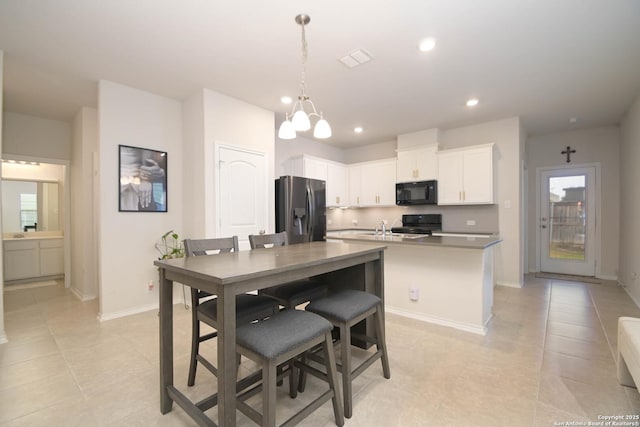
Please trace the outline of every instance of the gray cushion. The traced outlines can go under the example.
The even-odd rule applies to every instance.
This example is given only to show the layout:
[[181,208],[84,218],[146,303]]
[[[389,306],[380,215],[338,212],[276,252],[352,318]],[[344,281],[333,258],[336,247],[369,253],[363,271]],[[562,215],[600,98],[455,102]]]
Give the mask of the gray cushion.
[[236,341],[238,345],[256,353],[270,360],[274,359],[290,350],[294,349],[332,330],[333,327],[329,321],[315,314],[300,310],[286,309],[266,320],[238,327],[236,331]]
[[347,322],[373,308],[377,305],[381,303],[381,299],[373,294],[367,292],[352,290],[344,290],[326,297],[312,301],[305,309],[308,311],[315,313],[332,320],[343,322]]
[[[236,295],[236,320],[237,324],[242,324],[263,319],[272,315],[278,305],[277,301],[267,296],[248,294]],[[212,318],[217,320],[217,299],[211,299],[199,305],[197,309],[200,312]]]

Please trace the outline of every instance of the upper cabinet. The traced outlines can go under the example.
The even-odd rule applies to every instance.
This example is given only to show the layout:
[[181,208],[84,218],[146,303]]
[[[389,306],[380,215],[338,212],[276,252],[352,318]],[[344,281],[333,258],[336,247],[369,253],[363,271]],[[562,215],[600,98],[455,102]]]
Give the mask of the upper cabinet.
[[348,204],[348,184],[347,167],[343,164],[309,156],[305,155],[289,159],[284,163],[285,174],[290,175],[322,180],[326,181],[326,206],[333,207],[344,206]]
[[395,206],[395,194],[396,162],[395,158],[383,160],[349,165],[350,202],[351,206]]
[[327,162],[327,180],[326,194],[327,206],[348,206],[349,202],[348,193],[348,167],[342,164],[331,162]]
[[483,145],[457,149],[440,151],[437,155],[438,163],[438,205],[494,204],[493,144]]
[[437,156],[438,146],[429,146],[425,147],[403,150],[397,152],[397,182],[408,182],[438,179],[438,158]]

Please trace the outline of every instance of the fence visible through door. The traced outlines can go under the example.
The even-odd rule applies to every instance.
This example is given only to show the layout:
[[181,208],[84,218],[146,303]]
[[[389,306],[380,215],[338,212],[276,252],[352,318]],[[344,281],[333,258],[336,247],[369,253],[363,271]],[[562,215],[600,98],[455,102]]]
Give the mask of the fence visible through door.
[[539,170],[540,184],[539,212],[540,250],[540,266],[542,271],[546,272],[587,276],[595,276],[595,225],[596,199],[595,185],[596,173],[594,167],[570,167],[558,169]]

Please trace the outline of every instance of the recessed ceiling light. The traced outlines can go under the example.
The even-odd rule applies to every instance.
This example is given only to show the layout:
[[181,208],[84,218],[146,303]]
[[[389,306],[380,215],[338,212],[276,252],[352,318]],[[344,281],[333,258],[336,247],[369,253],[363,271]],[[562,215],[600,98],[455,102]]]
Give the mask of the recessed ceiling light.
[[292,98],[288,96],[282,96],[280,99],[283,104],[291,104],[292,100]]
[[436,43],[435,39],[431,37],[421,40],[418,46],[419,50],[423,52],[427,52],[431,50],[435,47]]
[[359,133],[358,134],[363,132],[363,128],[361,127],[355,127],[354,130],[355,133]]
[[573,117],[569,119],[569,123],[573,124],[577,122],[577,118]]
[[467,101],[466,104],[469,107],[473,107],[477,105],[478,105],[479,102],[478,99],[472,98]]

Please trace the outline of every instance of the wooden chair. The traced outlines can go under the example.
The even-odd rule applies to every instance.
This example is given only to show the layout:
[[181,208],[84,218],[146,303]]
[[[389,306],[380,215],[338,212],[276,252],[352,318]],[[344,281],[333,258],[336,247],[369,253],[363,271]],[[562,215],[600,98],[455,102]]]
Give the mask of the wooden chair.
[[[320,281],[312,279],[305,279],[265,289],[260,291],[260,295],[266,295],[275,299],[284,307],[294,309],[299,305],[312,300],[326,296],[327,292],[327,285]],[[248,236],[250,244],[252,250],[257,249],[262,249],[277,246],[283,246],[288,245],[288,241],[286,232],[272,234],[252,235]]]
[[[344,422],[342,403],[340,397],[331,332],[333,327],[330,322],[320,316],[301,310],[286,309],[264,321],[237,327],[237,343],[236,350],[241,354],[257,362],[262,368],[262,384],[239,395],[236,408],[261,426],[272,427],[276,425],[276,388],[278,364],[285,362],[321,344],[325,357],[325,366],[329,388],[280,426],[294,426],[331,398],[336,425],[343,426]],[[245,403],[244,401],[260,390],[260,386],[262,393],[262,414]],[[294,379],[289,385],[295,387],[295,371],[288,372]]]
[[[188,379],[188,386],[194,386],[197,365],[198,361],[213,374],[217,376],[217,368],[200,354],[199,349],[201,342],[217,337],[217,301],[211,294],[192,287],[191,291],[192,311],[192,343],[189,374]],[[236,325],[242,325],[269,317],[278,311],[278,302],[270,297],[258,295],[246,294],[236,296]],[[237,236],[226,238],[198,239],[184,239],[186,257],[194,256],[213,255],[217,253],[226,253],[239,250],[238,240]],[[200,335],[200,322],[203,322],[216,330],[205,335]]]
[[[377,360],[381,359],[384,378],[390,379],[390,370],[384,330],[382,300],[377,296],[367,292],[352,290],[343,290],[324,298],[315,300],[306,306],[306,310],[321,316],[331,322],[333,326],[339,328],[340,338],[340,356],[341,362],[338,366],[338,370],[342,375],[344,406],[344,414],[346,418],[351,418],[353,405],[352,381]],[[373,318],[375,337],[365,336],[356,336],[360,339],[376,345],[376,351],[354,369],[352,365],[351,350],[351,339],[353,335],[351,327],[372,316]],[[299,391],[304,391],[305,381],[305,376],[307,372],[326,380],[324,375],[319,375],[317,370],[309,369],[302,366],[303,371],[300,375]],[[318,361],[311,352],[307,356]]]

